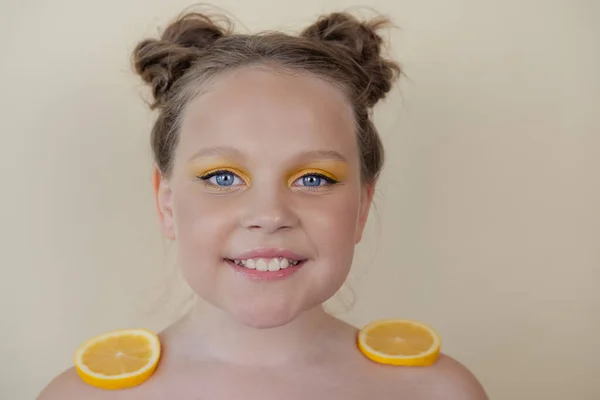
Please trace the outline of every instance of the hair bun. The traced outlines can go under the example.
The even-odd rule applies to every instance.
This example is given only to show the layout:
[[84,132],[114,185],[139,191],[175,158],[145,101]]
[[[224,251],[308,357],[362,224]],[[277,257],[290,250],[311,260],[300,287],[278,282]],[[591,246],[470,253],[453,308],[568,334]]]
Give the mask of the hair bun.
[[219,26],[208,17],[198,13],[187,13],[174,21],[164,31],[160,39],[148,39],[141,42],[136,46],[133,52],[133,62],[135,70],[145,82],[151,86],[154,99],[151,108],[161,107],[165,102],[173,85],[201,55],[203,51],[210,47],[214,42],[228,33],[228,29]]
[[301,35],[305,37],[317,39],[342,48],[352,55],[353,59],[362,67],[364,75],[360,86],[363,90],[364,101],[368,107],[372,107],[390,91],[395,80],[401,72],[399,65],[382,57],[381,53],[383,41],[382,37],[378,35],[377,31],[388,25],[389,21],[383,17],[364,22],[347,13],[333,13],[321,17],[315,23],[304,30]]

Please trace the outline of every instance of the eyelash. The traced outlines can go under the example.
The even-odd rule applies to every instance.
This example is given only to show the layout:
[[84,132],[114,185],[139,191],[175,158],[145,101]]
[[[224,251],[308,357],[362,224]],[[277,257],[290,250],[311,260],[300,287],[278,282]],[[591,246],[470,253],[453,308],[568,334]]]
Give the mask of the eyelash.
[[[231,187],[215,185],[208,180],[213,177],[218,175],[229,174],[233,175],[239,178],[243,181],[246,181],[236,173],[230,170],[223,169],[219,170],[212,171],[204,175],[198,176],[196,177],[203,181],[207,185],[213,188],[220,190],[231,190]],[[334,185],[340,182],[324,174],[316,172],[309,172],[296,178],[294,182],[300,179],[308,176],[312,176],[317,177],[324,180],[328,184],[321,186],[302,186],[302,187],[312,191],[316,191],[321,190],[325,187]]]
[[324,181],[328,183],[322,186],[302,186],[303,189],[306,189],[314,191],[322,190],[323,188],[334,185],[339,183],[340,182],[326,175],[316,172],[308,172],[301,176],[297,177],[294,181],[296,181],[303,178],[308,176],[312,176],[317,177],[324,180]]
[[240,179],[245,182],[245,180],[237,173],[233,171],[225,169],[220,170],[215,170],[208,173],[204,175],[197,176],[198,179],[202,180],[204,184],[218,190],[231,190],[231,187],[225,186],[216,185],[208,181],[213,177],[220,175],[229,174],[239,178]]

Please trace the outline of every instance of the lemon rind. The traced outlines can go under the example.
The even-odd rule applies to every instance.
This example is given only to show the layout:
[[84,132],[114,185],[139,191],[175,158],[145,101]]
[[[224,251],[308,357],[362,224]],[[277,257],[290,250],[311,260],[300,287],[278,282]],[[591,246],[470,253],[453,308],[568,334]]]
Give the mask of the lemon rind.
[[[375,321],[368,324],[359,331],[358,338],[358,347],[365,356],[373,361],[383,364],[387,364],[401,366],[429,366],[436,362],[440,355],[441,343],[441,336],[433,327],[425,323],[419,321],[404,319],[385,319]],[[367,345],[366,339],[370,331],[377,326],[386,324],[388,323],[404,323],[420,327],[430,332],[433,338],[433,345],[426,351],[418,354],[410,355],[392,355],[380,352]]]
[[[118,381],[142,375],[155,368],[161,356],[161,349],[160,342],[156,334],[149,330],[145,329],[122,329],[108,332],[98,335],[88,340],[78,348],[75,354],[74,361],[76,369],[89,376],[98,379],[109,381]],[[149,358],[147,364],[142,368],[132,372],[115,375],[107,375],[92,371],[83,362],[83,355],[89,347],[97,343],[112,337],[124,336],[122,335],[142,336],[148,339],[152,347],[152,357]]]

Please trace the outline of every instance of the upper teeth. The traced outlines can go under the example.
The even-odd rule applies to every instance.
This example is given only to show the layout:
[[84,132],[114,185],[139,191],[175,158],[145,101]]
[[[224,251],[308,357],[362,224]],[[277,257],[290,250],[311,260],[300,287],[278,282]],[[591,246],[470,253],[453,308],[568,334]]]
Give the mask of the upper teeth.
[[273,272],[288,268],[289,266],[293,266],[297,265],[300,261],[288,260],[287,258],[283,258],[274,258],[268,259],[262,258],[239,260],[233,260],[235,264],[247,268],[251,269],[255,269],[259,271],[271,271]]

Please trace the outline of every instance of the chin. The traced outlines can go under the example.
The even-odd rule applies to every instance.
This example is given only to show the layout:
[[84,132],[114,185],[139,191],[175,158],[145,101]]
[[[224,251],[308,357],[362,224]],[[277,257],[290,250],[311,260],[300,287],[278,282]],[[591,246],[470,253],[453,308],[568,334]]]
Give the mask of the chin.
[[246,326],[257,329],[265,329],[274,328],[286,325],[295,319],[300,314],[300,310],[295,310],[291,307],[283,307],[280,305],[274,304],[270,305],[254,304],[245,304],[245,305],[228,310],[232,316],[241,323]]

